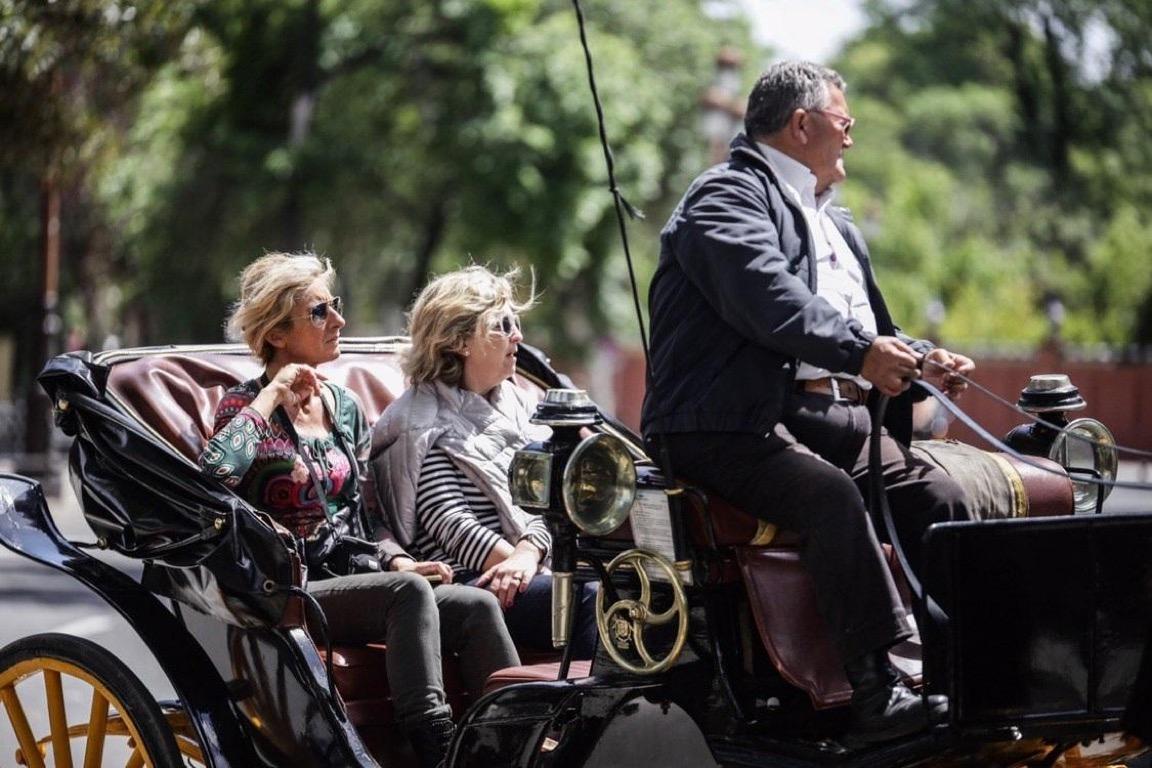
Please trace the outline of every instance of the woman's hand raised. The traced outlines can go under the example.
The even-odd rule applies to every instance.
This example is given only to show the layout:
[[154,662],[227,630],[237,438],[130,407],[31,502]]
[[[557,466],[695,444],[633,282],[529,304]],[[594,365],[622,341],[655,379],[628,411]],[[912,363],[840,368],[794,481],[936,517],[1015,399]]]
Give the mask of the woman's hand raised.
[[304,364],[293,363],[284,366],[277,371],[275,375],[252,402],[251,406],[268,419],[277,407],[283,406],[290,418],[294,418],[302,403],[308,402],[312,395],[320,393],[320,382],[326,378],[314,368]]

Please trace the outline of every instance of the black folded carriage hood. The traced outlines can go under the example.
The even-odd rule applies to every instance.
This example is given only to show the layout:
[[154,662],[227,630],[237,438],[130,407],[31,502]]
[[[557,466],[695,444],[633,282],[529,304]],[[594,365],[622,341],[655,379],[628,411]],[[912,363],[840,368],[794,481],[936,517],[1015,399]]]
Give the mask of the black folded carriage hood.
[[237,496],[201,472],[183,456],[151,432],[109,394],[106,388],[110,367],[95,361],[89,352],[61,355],[49,361],[37,379],[54,403],[57,427],[74,439],[70,454],[71,479],[87,520],[101,546],[146,562],[144,583],[155,592],[184,602],[233,624],[244,626],[278,622],[286,603],[285,588],[292,583],[291,551],[265,518]]

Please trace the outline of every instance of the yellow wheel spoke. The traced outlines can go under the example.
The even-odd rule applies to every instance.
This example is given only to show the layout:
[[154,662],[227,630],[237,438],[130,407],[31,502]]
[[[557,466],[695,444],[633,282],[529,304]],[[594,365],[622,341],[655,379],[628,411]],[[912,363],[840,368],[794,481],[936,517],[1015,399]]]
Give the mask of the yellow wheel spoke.
[[[17,740],[16,763],[29,768],[104,768],[111,764],[139,768],[183,763],[187,757],[205,764],[196,733],[185,713],[172,709],[166,712],[156,705],[148,691],[119,659],[93,642],[80,638],[50,633],[25,638],[10,645],[0,668],[0,699]],[[35,677],[43,676],[45,717],[37,705],[37,723],[48,720],[47,734],[33,732],[24,703],[38,692]],[[68,699],[90,696],[87,721],[83,723],[80,711],[68,712]],[[0,761],[7,766],[13,752],[9,751]],[[11,748],[9,744],[0,744],[0,753]],[[83,706],[78,700],[76,710]]]
[[18,741],[26,765],[30,768],[44,768],[44,763],[32,732],[22,705],[13,685],[9,684],[0,690],[0,697],[8,713],[9,719]]
[[44,671],[45,692],[50,724],[52,748],[55,768],[72,768],[71,744],[69,739],[67,715],[60,672],[48,669]]
[[206,764],[203,752],[197,743],[183,736],[177,736],[177,745],[180,751],[184,756],[189,758],[194,762],[202,764]]
[[100,690],[94,688],[92,692],[92,699],[91,703],[84,760],[84,768],[99,768],[102,764],[104,743],[107,727],[109,703]]

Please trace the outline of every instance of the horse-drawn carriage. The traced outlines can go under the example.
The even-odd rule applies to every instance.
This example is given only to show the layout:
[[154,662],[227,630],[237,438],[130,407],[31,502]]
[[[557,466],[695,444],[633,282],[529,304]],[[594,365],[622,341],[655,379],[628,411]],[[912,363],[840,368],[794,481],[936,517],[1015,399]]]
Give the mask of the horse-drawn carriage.
[[[793,539],[718,500],[688,490],[670,506],[667,485],[633,433],[602,414],[533,350],[522,347],[516,381],[545,395],[537,418],[553,426],[553,439],[521,451],[510,476],[518,504],[547,516],[555,537],[554,638],[564,641],[571,581],[599,578],[600,651],[590,665],[558,656],[495,674],[481,698],[470,701],[445,658],[445,678],[459,730],[447,762],[452,766],[816,766],[1110,764],[1141,752],[1140,742],[1121,735],[1123,715],[1150,677],[1147,642],[1152,621],[1152,516],[1074,515],[1074,484],[1057,463],[1039,457],[1024,461],[970,450],[951,466],[984,464],[983,495],[1004,503],[972,505],[1001,517],[935,525],[924,541],[923,588],[904,593],[920,625],[920,636],[893,649],[893,662],[912,680],[951,697],[950,720],[914,737],[867,748],[843,744],[849,688],[816,606]],[[291,541],[281,538],[265,516],[200,472],[195,460],[208,436],[215,404],[228,387],[257,373],[256,364],[240,346],[158,348],[56,357],[41,374],[61,429],[74,438],[69,467],[96,544],[82,547],[60,536],[38,485],[19,476],[0,476],[0,541],[13,551],[67,573],[101,596],[138,632],[171,682],[179,700],[157,704],[126,663],[89,641],[57,635],[27,637],[0,651],[0,695],[17,744],[0,744],[4,765],[82,765],[333,766],[408,766],[412,759],[392,719],[382,645],[331,646],[300,588],[306,575]],[[347,340],[326,375],[357,392],[371,421],[404,387],[396,357],[401,338]],[[143,577],[136,581],[99,558],[101,548],[144,561]],[[82,711],[64,704],[65,683],[92,689]],[[45,700],[49,718],[44,734],[29,725],[28,711]],[[899,557],[890,560],[902,585]]]

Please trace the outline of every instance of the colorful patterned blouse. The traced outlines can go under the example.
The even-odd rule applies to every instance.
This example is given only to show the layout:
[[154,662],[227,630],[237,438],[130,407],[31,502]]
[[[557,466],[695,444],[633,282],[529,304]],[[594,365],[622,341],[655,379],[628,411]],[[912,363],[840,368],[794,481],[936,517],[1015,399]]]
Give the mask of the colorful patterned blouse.
[[[326,516],[304,459],[298,452],[291,437],[276,419],[267,420],[249,406],[262,389],[261,381],[254,378],[226,391],[215,412],[214,433],[199,458],[202,468],[299,536],[307,536]],[[318,472],[331,513],[357,499],[371,441],[371,434],[361,409],[350,390],[324,381],[334,398],[328,398],[334,429],[340,431],[348,448],[353,451],[358,465],[354,470],[333,433],[321,438],[300,435],[301,446],[311,457],[313,468]]]

